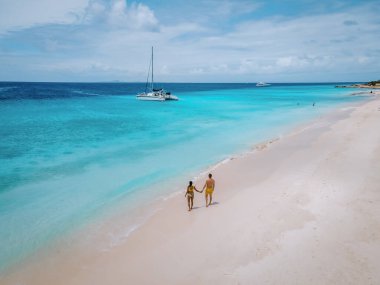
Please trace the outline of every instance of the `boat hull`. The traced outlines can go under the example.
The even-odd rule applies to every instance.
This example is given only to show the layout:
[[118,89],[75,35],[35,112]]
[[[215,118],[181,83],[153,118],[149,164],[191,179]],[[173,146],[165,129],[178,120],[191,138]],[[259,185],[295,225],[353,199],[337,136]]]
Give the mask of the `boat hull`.
[[174,101],[178,101],[179,100],[178,97],[177,97],[173,95],[167,95],[165,98],[166,101],[171,101],[169,100]]
[[178,99],[179,98],[175,96],[170,94],[167,94],[163,91],[165,90],[161,90],[157,92],[142,93],[137,95],[136,97],[138,100],[149,101],[177,101]]
[[138,100],[147,101],[165,101],[165,98],[164,97],[152,96],[137,95],[136,97]]

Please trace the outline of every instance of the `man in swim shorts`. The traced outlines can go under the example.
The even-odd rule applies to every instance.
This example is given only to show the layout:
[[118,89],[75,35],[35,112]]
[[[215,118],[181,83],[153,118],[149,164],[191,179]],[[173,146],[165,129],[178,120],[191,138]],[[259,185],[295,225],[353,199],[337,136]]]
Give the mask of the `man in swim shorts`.
[[[206,207],[208,207],[212,202],[212,196],[215,186],[215,181],[212,177],[212,176],[211,172],[208,176],[209,177],[206,181],[201,192],[202,192],[206,189],[205,195],[206,203]],[[210,197],[210,201],[208,203],[208,197]]]

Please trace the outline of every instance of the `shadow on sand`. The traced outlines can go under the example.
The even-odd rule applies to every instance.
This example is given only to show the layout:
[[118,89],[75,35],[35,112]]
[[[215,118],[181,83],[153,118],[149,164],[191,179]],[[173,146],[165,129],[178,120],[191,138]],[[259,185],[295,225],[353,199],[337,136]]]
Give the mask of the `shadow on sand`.
[[[204,205],[202,206],[193,206],[192,210],[196,210],[202,208],[206,208],[206,206]],[[210,205],[210,206],[219,205],[219,202],[212,202]]]

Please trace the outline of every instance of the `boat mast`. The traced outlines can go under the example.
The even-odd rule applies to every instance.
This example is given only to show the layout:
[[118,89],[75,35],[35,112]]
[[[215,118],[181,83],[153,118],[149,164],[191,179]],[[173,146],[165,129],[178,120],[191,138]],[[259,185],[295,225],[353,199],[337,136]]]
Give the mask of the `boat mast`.
[[153,86],[154,82],[153,77],[153,69],[154,71],[153,66],[153,45],[152,48],[152,53],[151,57],[152,65],[152,92],[154,87]]

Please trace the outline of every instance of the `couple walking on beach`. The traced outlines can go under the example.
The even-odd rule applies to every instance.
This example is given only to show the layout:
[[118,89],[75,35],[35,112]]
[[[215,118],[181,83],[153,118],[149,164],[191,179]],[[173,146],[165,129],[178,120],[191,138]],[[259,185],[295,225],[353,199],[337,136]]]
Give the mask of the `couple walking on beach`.
[[[207,208],[212,202],[212,196],[215,186],[215,181],[212,177],[212,174],[210,173],[201,191],[197,190],[192,181],[190,181],[186,191],[185,198],[187,195],[188,207],[188,211],[191,211],[193,207],[194,191],[194,190],[202,194],[204,190],[206,190],[205,194],[206,206]],[[208,200],[209,197],[209,202]]]

